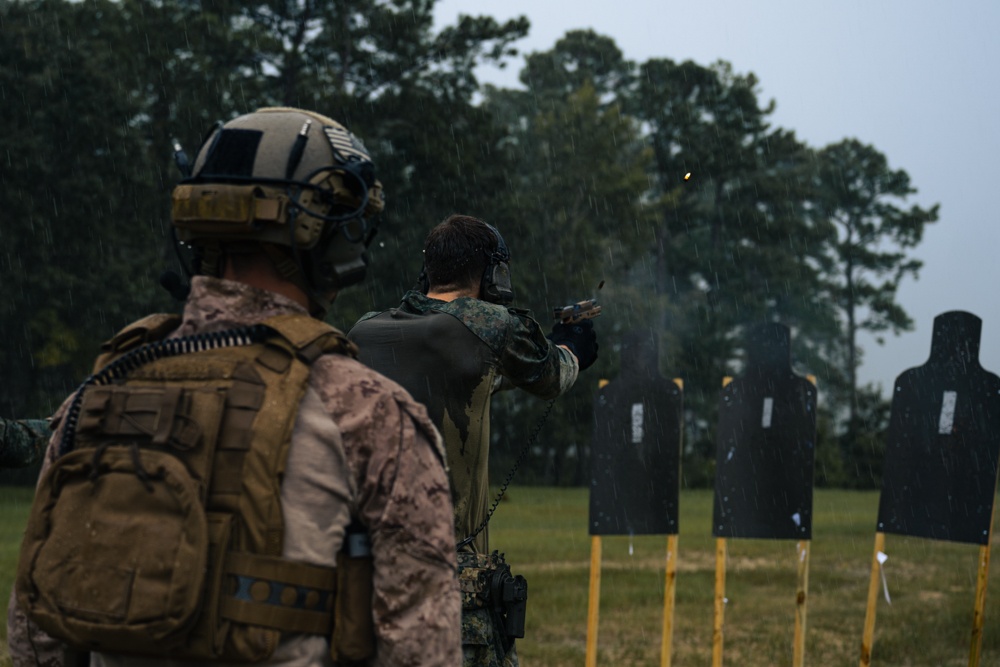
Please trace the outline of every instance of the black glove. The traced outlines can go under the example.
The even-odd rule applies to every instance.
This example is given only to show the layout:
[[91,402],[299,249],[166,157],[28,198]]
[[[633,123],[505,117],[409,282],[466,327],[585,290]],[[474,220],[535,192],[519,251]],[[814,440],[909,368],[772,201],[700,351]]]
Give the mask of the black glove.
[[592,320],[587,319],[571,324],[556,323],[548,337],[555,345],[564,345],[572,351],[579,361],[579,369],[583,370],[591,366],[598,357],[598,345]]

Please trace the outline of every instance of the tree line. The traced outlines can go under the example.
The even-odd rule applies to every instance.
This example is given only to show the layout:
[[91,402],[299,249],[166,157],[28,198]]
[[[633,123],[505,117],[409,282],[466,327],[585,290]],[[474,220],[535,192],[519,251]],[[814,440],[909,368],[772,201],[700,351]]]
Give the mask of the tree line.
[[[684,483],[708,485],[713,476],[715,407],[721,377],[739,372],[744,332],[755,324],[776,320],[791,327],[795,369],[818,378],[821,400],[817,480],[829,485],[868,486],[878,483],[888,407],[873,386],[858,386],[859,332],[898,333],[913,325],[894,297],[901,280],[917,275],[921,263],[909,254],[939,210],[908,203],[916,187],[874,147],[852,138],[817,149],[769,121],[775,102],[762,100],[757,78],[724,62],[629,61],[611,38],[589,30],[570,31],[547,50],[526,55],[515,90],[480,83],[475,69],[484,64],[509,66],[530,26],[526,17],[500,22],[488,16],[461,16],[454,25],[434,29],[432,0],[82,0],[0,0],[0,161],[0,201],[5,221],[0,228],[0,341],[0,411],[8,417],[47,415],[89,372],[97,344],[143,313],[179,308],[157,284],[161,270],[177,266],[169,234],[169,194],[179,175],[171,162],[175,142],[193,153],[211,124],[263,106],[295,106],[318,110],[348,125],[371,149],[388,201],[364,286],[341,294],[329,320],[345,330],[365,311],[393,306],[417,278],[423,237],[432,225],[454,211],[479,216],[498,226],[511,248],[516,301],[545,322],[554,307],[597,295],[605,313],[598,322],[601,359],[556,406],[533,443],[518,480],[552,484],[586,484],[593,394],[599,377],[613,378],[618,368],[616,341],[629,329],[649,330],[660,342],[662,374],[685,379]],[[492,459],[498,472],[511,465],[534,429],[545,405],[511,392],[495,400]]]

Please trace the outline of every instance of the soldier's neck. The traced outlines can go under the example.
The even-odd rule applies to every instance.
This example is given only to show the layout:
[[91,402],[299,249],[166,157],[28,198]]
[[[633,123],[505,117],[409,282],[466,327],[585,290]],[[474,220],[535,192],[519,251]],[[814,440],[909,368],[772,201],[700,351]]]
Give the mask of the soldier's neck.
[[446,289],[441,291],[431,288],[426,297],[442,301],[449,302],[461,297],[480,298],[480,292],[478,286],[475,288],[469,288],[454,290],[450,290]]

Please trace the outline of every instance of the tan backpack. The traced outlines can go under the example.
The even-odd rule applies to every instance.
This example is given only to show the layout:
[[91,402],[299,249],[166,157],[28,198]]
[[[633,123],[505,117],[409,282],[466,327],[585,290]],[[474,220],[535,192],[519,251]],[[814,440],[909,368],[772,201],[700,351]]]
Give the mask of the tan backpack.
[[271,656],[282,631],[332,635],[336,570],[282,560],[284,528],[280,502],[280,487],[298,407],[306,389],[311,363],[323,353],[352,353],[353,347],[336,329],[303,315],[282,315],[245,329],[165,340],[179,322],[175,316],[152,316],[125,329],[108,344],[98,364],[103,370],[90,377],[68,411],[60,455],[40,482],[21,549],[16,587],[19,606],[46,632],[81,650],[209,660],[258,661]]

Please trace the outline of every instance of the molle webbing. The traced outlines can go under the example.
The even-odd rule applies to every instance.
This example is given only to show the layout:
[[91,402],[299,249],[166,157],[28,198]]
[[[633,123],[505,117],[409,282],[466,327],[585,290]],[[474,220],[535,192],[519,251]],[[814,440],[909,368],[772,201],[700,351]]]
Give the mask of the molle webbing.
[[330,635],[332,627],[332,611],[336,588],[336,570],[300,563],[291,563],[278,558],[242,553],[230,553],[224,566],[225,575],[236,582],[236,593],[221,599],[220,616],[232,621],[278,629],[283,631]]
[[[259,660],[273,650],[279,631],[324,634],[331,633],[337,570],[281,559],[285,529],[280,501],[281,485],[298,410],[307,387],[311,364],[324,353],[356,354],[356,348],[339,331],[303,314],[290,314],[271,318],[261,323],[275,333],[258,343],[151,359],[130,370],[120,382],[84,388],[76,431],[75,455],[89,462],[90,476],[96,484],[112,461],[133,460],[136,477],[145,485],[158,484],[159,462],[166,458],[182,461],[203,508],[207,529],[207,577],[201,609],[184,645],[172,650],[171,656],[196,659]],[[155,315],[126,328],[106,345],[100,361],[105,364],[146,343],[160,340],[179,325],[177,317]],[[141,517],[143,492],[138,490],[136,511]]]

